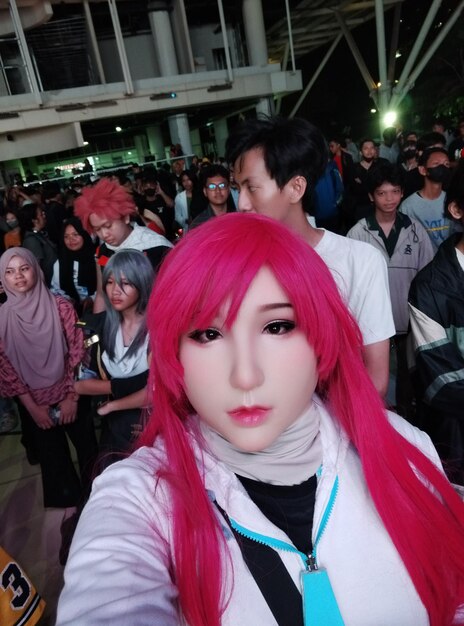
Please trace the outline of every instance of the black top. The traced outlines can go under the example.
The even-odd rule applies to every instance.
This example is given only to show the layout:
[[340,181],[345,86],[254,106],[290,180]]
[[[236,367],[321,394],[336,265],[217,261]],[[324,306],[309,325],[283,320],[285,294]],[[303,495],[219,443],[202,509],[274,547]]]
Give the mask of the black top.
[[275,525],[288,535],[290,539],[297,549],[306,554],[312,552],[312,530],[317,483],[316,475],[312,476],[301,484],[289,486],[273,485],[257,481],[237,475],[238,478],[252,500],[266,517]]
[[399,239],[400,232],[402,228],[408,228],[411,224],[411,219],[400,212],[397,212],[394,224],[387,238],[383,230],[377,221],[375,215],[369,215],[366,220],[369,230],[374,230],[378,232],[385,245],[386,250],[390,258],[392,257]]

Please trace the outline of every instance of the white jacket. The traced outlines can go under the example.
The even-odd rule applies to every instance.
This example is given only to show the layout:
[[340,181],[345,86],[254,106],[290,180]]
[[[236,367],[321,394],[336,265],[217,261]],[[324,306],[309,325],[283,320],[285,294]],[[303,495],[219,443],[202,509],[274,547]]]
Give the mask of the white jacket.
[[185,232],[188,230],[189,215],[188,208],[188,203],[185,189],[176,195],[175,200],[175,219],[179,225],[183,228]]
[[[169,522],[169,494],[164,481],[156,481],[155,474],[164,455],[162,445],[158,444],[153,448],[142,448],[127,459],[111,466],[95,481],[91,497],[82,515],[73,541],[65,574],[65,586],[59,602],[57,625],[172,626],[185,623],[178,610],[176,589],[170,575],[172,559],[172,529]],[[321,407],[321,434],[323,449],[323,467],[317,488],[312,541],[316,536],[337,475],[339,488],[328,524],[318,546],[317,559],[319,566],[327,569],[344,623],[348,626],[424,626],[429,625],[428,617],[403,564],[381,522],[368,493],[358,456],[330,415]],[[235,475],[209,454],[204,453],[205,487],[213,493],[218,503],[237,523],[255,533],[290,543],[286,534],[269,522],[250,499]],[[272,626],[277,623],[244,562],[239,547],[228,527],[225,532],[233,566],[233,587],[231,599],[222,618],[223,626]],[[439,460],[428,436],[393,414],[389,414],[394,426],[438,465]],[[278,552],[297,587],[303,566],[300,555],[290,552]],[[231,590],[232,572],[227,560],[224,576],[227,591]]]

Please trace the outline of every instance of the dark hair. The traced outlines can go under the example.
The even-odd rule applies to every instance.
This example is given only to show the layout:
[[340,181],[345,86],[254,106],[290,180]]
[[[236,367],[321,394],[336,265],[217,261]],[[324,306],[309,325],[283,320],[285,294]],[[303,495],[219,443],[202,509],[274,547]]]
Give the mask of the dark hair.
[[208,179],[218,176],[224,178],[228,183],[230,175],[228,171],[224,166],[217,164],[211,164],[201,170],[201,186],[205,187]]
[[[88,295],[91,296],[96,292],[97,284],[95,260],[95,246],[90,236],[83,226],[79,218],[75,217],[70,217],[63,221],[60,237],[59,260],[59,270],[60,286],[74,301],[78,315],[82,312],[80,303],[80,299],[74,283],[74,262],[78,260],[78,284],[83,287],[87,287]],[[67,226],[73,227],[78,234],[83,238],[83,246],[77,251],[73,251],[68,248],[64,239]]]
[[385,183],[389,183],[394,186],[399,186],[403,191],[404,185],[404,177],[403,170],[397,165],[389,163],[382,163],[371,169],[370,168],[367,179],[367,188],[369,193],[373,194],[379,187]]
[[344,138],[342,138],[340,134],[333,133],[328,136],[328,143],[334,142],[339,144],[344,147],[345,147],[345,142]]
[[34,227],[33,221],[37,218],[37,210],[40,206],[36,203],[29,202],[21,207],[18,212],[18,220],[20,228],[21,238],[23,241],[24,236],[27,231],[33,231]]
[[53,198],[60,194],[61,190],[60,186],[57,182],[51,181],[52,182],[48,182],[44,183],[42,192],[44,200],[48,200]]
[[366,137],[362,139],[359,145],[360,147],[360,149],[361,151],[365,143],[369,142],[376,146],[376,142],[372,138],[368,137]]
[[182,181],[183,177],[187,177],[192,183],[194,188],[198,188],[198,179],[195,173],[191,170],[184,170],[180,175],[180,180],[182,185]]
[[389,127],[385,128],[382,134],[384,141],[390,141],[393,143],[395,140],[397,135],[397,131],[395,127]]
[[418,160],[418,164],[422,166],[425,166],[430,156],[434,153],[440,153],[446,155],[448,158],[448,153],[446,149],[439,147],[431,147],[429,148],[424,150],[421,155],[420,155]]
[[265,119],[249,119],[236,126],[228,138],[226,144],[226,158],[229,163],[233,163],[251,149],[258,148],[262,150],[266,168],[270,176],[281,190],[294,176],[303,176],[308,184],[302,200],[303,208],[308,209],[310,204],[311,190],[324,172],[328,162],[328,149],[326,141],[321,131],[307,120],[300,118],[287,119],[280,117],[274,117]]
[[450,203],[454,202],[462,212],[464,209],[464,159],[460,159],[449,181],[446,193],[446,200],[445,204],[446,208],[446,216],[455,219],[449,212],[448,208]]
[[434,132],[427,133],[423,135],[418,139],[417,146],[418,151],[421,152],[437,144],[442,144],[444,147],[446,144],[446,140],[443,134],[438,132],[432,131]]

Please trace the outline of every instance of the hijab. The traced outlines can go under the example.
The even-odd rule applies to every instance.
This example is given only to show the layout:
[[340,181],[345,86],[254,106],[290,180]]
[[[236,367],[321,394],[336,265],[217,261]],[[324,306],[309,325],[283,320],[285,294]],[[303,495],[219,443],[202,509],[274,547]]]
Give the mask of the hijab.
[[[0,258],[0,278],[7,296],[7,302],[0,307],[0,338],[3,342],[5,353],[22,381],[32,389],[45,389],[55,384],[63,378],[65,371],[65,356],[67,349],[55,298],[46,287],[41,269],[35,256],[26,248],[14,247],[6,251]],[[35,275],[35,285],[26,293],[19,293],[8,286],[5,280],[6,268],[14,256],[22,257],[32,268]]]
[[[59,257],[59,270],[60,286],[63,291],[77,302],[79,302],[79,297],[76,291],[73,278],[74,274],[74,262],[78,261],[78,268],[77,283],[79,286],[86,287],[89,296],[93,295],[96,290],[96,278],[95,247],[90,236],[84,229],[80,220],[75,217],[71,217],[64,222],[61,237],[61,247]],[[67,226],[72,226],[84,241],[82,248],[77,251],[69,250],[64,242],[64,234]]]

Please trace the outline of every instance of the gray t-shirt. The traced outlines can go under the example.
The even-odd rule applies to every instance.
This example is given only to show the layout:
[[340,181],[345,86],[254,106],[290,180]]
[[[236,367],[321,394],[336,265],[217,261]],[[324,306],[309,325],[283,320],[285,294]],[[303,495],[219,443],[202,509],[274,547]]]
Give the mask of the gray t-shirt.
[[420,222],[426,230],[431,240],[435,253],[442,242],[446,240],[454,230],[451,220],[445,217],[445,201],[446,195],[443,190],[439,197],[433,200],[430,200],[422,197],[419,192],[414,193],[405,199],[400,206],[400,211],[411,218]]

